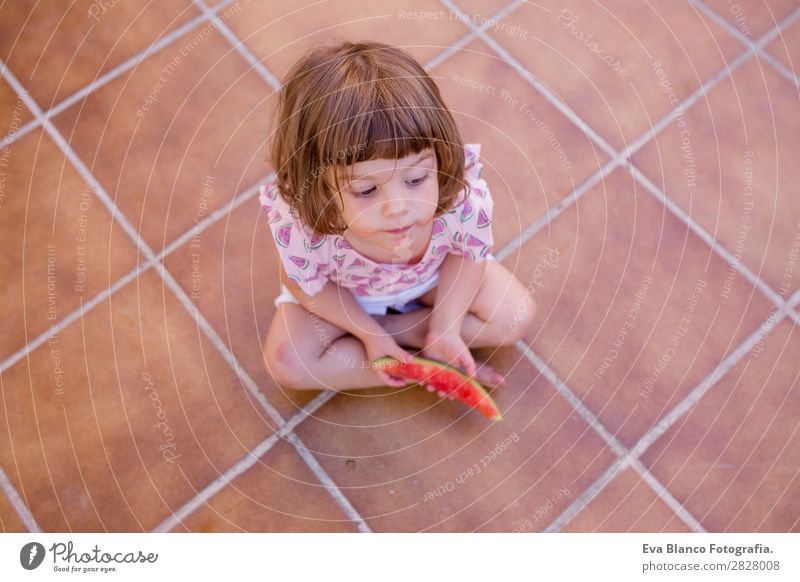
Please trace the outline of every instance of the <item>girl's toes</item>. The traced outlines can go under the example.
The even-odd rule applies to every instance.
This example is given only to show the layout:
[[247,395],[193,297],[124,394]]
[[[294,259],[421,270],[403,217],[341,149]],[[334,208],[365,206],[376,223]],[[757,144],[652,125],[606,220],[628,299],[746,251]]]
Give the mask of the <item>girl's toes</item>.
[[505,385],[505,377],[493,369],[492,367],[485,363],[481,363],[475,362],[478,366],[475,376],[478,381],[483,385],[496,386],[494,387]]

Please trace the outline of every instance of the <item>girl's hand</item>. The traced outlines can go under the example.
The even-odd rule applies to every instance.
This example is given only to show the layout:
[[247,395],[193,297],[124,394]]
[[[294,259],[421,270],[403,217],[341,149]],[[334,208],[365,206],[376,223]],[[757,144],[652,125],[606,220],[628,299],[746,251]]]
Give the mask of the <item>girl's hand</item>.
[[454,332],[447,332],[443,334],[434,333],[429,332],[426,337],[423,356],[429,358],[441,361],[451,366],[461,368],[468,376],[474,376],[476,369],[475,362],[460,333]]
[[[412,355],[398,345],[391,335],[387,334],[375,336],[371,336],[364,341],[368,361],[371,365],[375,360],[384,356],[390,356],[400,361],[409,362],[412,360]],[[407,379],[394,376],[390,372],[374,368],[383,382],[387,385],[393,387],[402,387],[413,382]]]

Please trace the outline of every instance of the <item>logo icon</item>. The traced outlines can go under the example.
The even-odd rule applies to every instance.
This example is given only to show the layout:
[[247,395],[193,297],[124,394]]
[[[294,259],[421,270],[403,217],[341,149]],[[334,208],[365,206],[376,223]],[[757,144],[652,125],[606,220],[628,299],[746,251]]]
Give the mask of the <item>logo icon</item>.
[[45,549],[43,545],[37,542],[30,542],[23,546],[20,552],[20,562],[23,568],[27,570],[33,570],[40,566],[45,557]]

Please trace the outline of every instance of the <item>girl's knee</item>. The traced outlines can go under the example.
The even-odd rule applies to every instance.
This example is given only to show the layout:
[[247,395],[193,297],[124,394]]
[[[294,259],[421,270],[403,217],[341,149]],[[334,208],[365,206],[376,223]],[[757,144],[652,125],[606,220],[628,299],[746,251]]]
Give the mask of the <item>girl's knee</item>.
[[304,370],[304,365],[295,345],[289,339],[283,339],[273,343],[267,342],[263,354],[265,368],[277,384],[286,389],[301,390],[307,386],[306,377]]
[[500,323],[508,332],[506,343],[511,344],[528,336],[532,330],[537,310],[536,304],[532,296],[528,292],[523,292],[516,300],[509,303],[509,308],[505,311]]

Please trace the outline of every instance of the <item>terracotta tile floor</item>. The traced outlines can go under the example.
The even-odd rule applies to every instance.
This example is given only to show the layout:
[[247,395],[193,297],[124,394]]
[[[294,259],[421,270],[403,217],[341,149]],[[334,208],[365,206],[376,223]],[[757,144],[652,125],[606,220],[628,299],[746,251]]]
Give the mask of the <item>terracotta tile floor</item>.
[[[86,0],[64,13],[58,4],[6,3],[0,11],[0,213],[2,329],[0,336],[0,529],[13,531],[800,531],[800,338],[800,204],[798,200],[800,9],[796,0],[699,0],[631,9],[631,3],[448,1],[310,3],[211,1],[97,3]],[[418,387],[337,393],[286,392],[263,369],[261,350],[279,287],[276,259],[255,195],[268,175],[266,123],[281,77],[297,56],[315,44],[370,37],[404,47],[428,67],[469,143],[481,143],[486,177],[495,198],[495,254],[531,291],[539,307],[535,328],[517,345],[474,352],[508,375],[509,384],[493,393],[506,419],[495,425]]]

